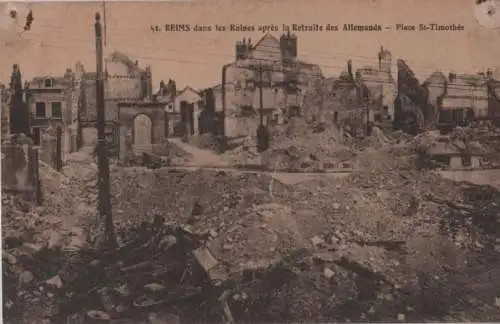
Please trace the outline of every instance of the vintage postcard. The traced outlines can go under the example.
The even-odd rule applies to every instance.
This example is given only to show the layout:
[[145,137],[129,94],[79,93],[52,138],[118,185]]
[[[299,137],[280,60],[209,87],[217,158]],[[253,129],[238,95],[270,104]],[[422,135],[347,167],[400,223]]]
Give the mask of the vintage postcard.
[[500,316],[500,1],[492,0],[207,0],[158,1],[0,2],[0,66],[3,317],[4,323],[151,323],[418,322],[497,322]]

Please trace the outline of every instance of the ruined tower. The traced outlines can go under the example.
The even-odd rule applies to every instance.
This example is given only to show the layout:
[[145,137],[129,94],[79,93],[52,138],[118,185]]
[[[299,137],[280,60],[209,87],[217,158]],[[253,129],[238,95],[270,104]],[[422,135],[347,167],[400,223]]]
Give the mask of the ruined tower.
[[379,72],[391,73],[392,55],[389,51],[381,47],[378,55],[379,67]]
[[297,36],[293,34],[292,33],[291,35],[289,31],[285,34],[285,32],[280,38],[280,43],[281,53],[284,60],[292,60],[297,58]]

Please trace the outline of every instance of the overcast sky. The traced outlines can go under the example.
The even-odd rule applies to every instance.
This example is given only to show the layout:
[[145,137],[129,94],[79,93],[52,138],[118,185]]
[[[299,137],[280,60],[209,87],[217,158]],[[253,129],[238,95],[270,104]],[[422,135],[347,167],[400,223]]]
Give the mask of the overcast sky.
[[[179,24],[274,24],[280,26],[284,24],[369,24],[374,23],[392,26],[392,30],[380,32],[299,32],[299,58],[320,65],[326,76],[338,75],[344,68],[348,59],[353,59],[353,68],[376,64],[378,50],[381,45],[392,51],[394,71],[396,58],[405,59],[421,80],[438,68],[447,73],[451,70],[460,73],[500,66],[500,29],[485,29],[478,24],[473,16],[473,0],[288,0],[234,1],[219,0],[215,1],[171,2],[115,2],[106,4],[107,30],[107,51],[117,50],[123,52],[143,66],[148,64],[152,66],[155,89],[162,79],[175,78],[179,88],[188,85],[196,88],[212,86],[220,82],[221,66],[234,59],[234,42],[250,35],[254,43],[264,34],[257,32],[171,32],[151,33],[150,25]],[[4,28],[0,33],[0,82],[7,83],[14,63],[18,63],[25,80],[41,74],[62,75],[66,68],[73,68],[79,59],[88,71],[95,70],[94,35],[93,25],[95,12],[102,9],[102,3],[95,2],[91,3],[37,3],[31,5],[35,19],[32,30],[21,35]],[[395,24],[409,24],[452,23],[465,25],[465,32],[394,32]],[[4,12],[2,19],[9,19]]]

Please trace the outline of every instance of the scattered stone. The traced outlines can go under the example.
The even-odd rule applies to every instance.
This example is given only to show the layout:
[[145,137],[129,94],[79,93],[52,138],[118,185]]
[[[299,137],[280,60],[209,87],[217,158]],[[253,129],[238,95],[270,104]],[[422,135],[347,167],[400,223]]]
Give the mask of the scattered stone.
[[227,251],[227,250],[231,250],[233,247],[233,245],[231,244],[224,244],[223,247],[223,249]]
[[115,310],[116,310],[117,313],[123,313],[129,310],[129,307],[128,307],[124,305],[118,305]]
[[43,248],[43,246],[39,244],[25,243],[24,243],[21,248],[22,251],[27,253],[33,256],[34,255],[41,251]]
[[177,239],[175,236],[171,235],[168,235],[164,238],[163,238],[160,244],[163,248],[167,249],[171,247],[176,244],[177,244]]
[[333,262],[337,259],[336,258],[332,253],[324,252],[318,252],[313,254],[313,258],[315,261],[324,262]]
[[122,296],[126,297],[130,295],[130,292],[126,284],[123,285],[115,288],[114,289],[115,291]]
[[7,263],[9,263],[11,265],[17,264],[17,258],[13,256],[13,255],[9,253],[4,251],[2,254],[3,255],[3,259],[5,259]]
[[325,268],[323,272],[324,276],[329,279],[331,279],[335,274],[331,269],[327,268]]
[[72,236],[69,245],[68,243],[68,248],[77,250],[82,248],[86,246],[85,238],[81,236]]
[[96,310],[92,310],[87,312],[87,316],[92,319],[97,320],[109,320],[112,318],[108,314],[102,311]]
[[373,306],[372,305],[368,311],[369,314],[374,314],[375,312],[375,310]]
[[193,256],[194,255],[197,261],[202,267],[207,272],[212,268],[218,264],[218,262],[213,256],[209,250],[205,248],[200,248],[194,251],[193,252]]
[[167,313],[149,313],[148,317],[150,324],[180,324],[182,323],[180,318],[178,315]]
[[81,237],[85,236],[84,230],[82,228],[78,227],[73,227],[70,232],[72,235],[77,236],[81,236]]
[[16,248],[22,245],[24,241],[24,235],[21,231],[12,230],[7,233],[4,238],[4,246],[7,250],[8,249]]
[[332,207],[334,210],[339,210],[341,206],[340,205],[339,203],[334,203],[333,202]]
[[106,311],[111,313],[111,312],[115,311],[115,304],[111,293],[109,288],[103,288],[98,291],[102,305]]
[[166,288],[162,285],[157,283],[153,283],[149,284],[146,284],[144,287],[144,289],[150,292],[158,292],[163,290]]
[[475,247],[479,249],[482,249],[486,246],[483,244],[478,241],[475,242]]
[[54,249],[61,248],[63,244],[63,238],[61,234],[57,232],[52,230],[49,235],[49,239],[47,247],[50,249]]
[[311,241],[314,247],[315,246],[323,245],[326,242],[323,239],[318,236],[314,236],[311,240]]
[[401,313],[397,315],[397,317],[398,321],[403,322],[407,319],[406,318],[405,314],[401,314]]
[[211,229],[209,232],[209,233],[212,238],[216,238],[218,235],[218,234],[215,230]]
[[51,278],[44,282],[48,285],[53,286],[54,286],[59,289],[63,287],[63,283],[59,275],[57,275]]
[[34,277],[32,273],[28,271],[24,271],[20,274],[19,279],[19,283],[22,285],[26,285],[33,281]]

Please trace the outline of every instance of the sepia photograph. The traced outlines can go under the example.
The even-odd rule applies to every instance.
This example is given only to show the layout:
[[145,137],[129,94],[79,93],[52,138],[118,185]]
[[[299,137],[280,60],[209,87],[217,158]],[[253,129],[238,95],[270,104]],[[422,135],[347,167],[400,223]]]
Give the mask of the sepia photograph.
[[328,323],[363,323],[500,322],[500,0],[254,0],[208,0],[106,1],[0,1],[0,42],[2,323],[35,324]]

